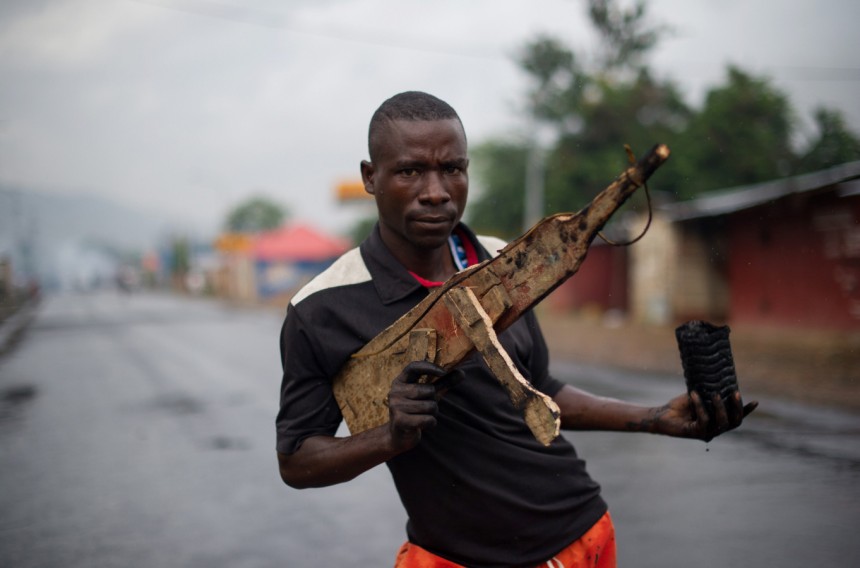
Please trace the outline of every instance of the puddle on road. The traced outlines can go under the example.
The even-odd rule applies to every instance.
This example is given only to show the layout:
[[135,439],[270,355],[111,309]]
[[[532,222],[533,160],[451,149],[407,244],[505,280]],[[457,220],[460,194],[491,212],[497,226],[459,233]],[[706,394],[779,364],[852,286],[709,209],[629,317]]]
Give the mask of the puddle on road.
[[158,410],[162,410],[175,415],[186,415],[199,414],[204,411],[204,405],[200,400],[184,394],[165,394],[158,396],[153,402],[151,406]]
[[829,420],[821,416],[815,421],[798,420],[794,417],[783,416],[773,413],[761,412],[757,410],[755,415],[746,420],[736,434],[739,438],[752,442],[767,451],[786,453],[802,458],[827,461],[835,465],[860,472],[860,452],[855,442],[860,432],[860,423],[853,419]]
[[0,429],[21,419],[22,415],[26,408],[38,395],[38,390],[36,386],[28,384],[21,384],[17,385],[11,385],[0,390]]
[[208,447],[217,450],[248,450],[251,448],[251,444],[247,440],[240,438],[225,436],[214,436],[209,442]]
[[36,387],[32,385],[18,385],[5,388],[0,394],[0,400],[8,404],[16,405],[24,403],[36,397],[37,393]]

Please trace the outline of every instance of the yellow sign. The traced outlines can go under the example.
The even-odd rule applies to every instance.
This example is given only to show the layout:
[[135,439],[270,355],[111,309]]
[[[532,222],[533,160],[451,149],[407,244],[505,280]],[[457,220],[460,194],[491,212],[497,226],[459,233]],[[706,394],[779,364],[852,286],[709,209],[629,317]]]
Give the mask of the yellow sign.
[[364,201],[372,199],[373,197],[365,191],[364,185],[361,180],[349,180],[338,183],[335,188],[337,200],[341,202],[356,201]]
[[249,252],[253,245],[253,236],[241,233],[224,233],[215,240],[214,247],[218,250],[225,253],[234,252]]

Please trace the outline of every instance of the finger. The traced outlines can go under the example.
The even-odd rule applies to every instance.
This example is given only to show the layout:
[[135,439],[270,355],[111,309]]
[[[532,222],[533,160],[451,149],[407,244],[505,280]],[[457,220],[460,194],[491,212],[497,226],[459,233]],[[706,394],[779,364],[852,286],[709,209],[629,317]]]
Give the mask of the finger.
[[757,408],[759,404],[758,401],[752,401],[743,407],[743,416],[744,418],[751,413]]
[[436,388],[431,384],[410,383],[399,381],[395,381],[391,387],[388,398],[389,404],[397,404],[398,401],[405,400],[432,400],[436,395]]
[[406,383],[417,383],[421,377],[427,375],[434,377],[439,377],[444,376],[447,372],[445,369],[428,361],[413,361],[404,368],[399,377]]
[[729,430],[730,428],[727,408],[725,403],[719,394],[714,394],[711,398],[714,411],[714,423],[712,427],[716,430],[716,434],[720,434]]
[[437,424],[437,419],[434,415],[424,414],[410,415],[412,414],[406,414],[398,417],[393,423],[394,427],[400,431],[421,430],[432,428]]
[[389,407],[393,412],[405,415],[435,415],[438,410],[438,405],[432,396],[427,399],[416,399],[402,398],[390,401]]
[[699,393],[695,391],[690,391],[689,396],[693,406],[695,417],[695,423],[692,431],[693,436],[708,443],[714,437],[711,432],[711,419],[709,414]]
[[693,408],[695,414],[694,418],[701,428],[705,429],[709,426],[710,418],[709,414],[706,409],[703,400],[697,391],[691,391],[689,395]]
[[392,442],[395,448],[406,450],[412,448],[422,440],[422,431],[432,428],[436,425],[436,417],[428,415],[411,415],[399,413],[395,416],[392,416],[390,423],[390,429],[392,436]]
[[727,414],[730,421],[729,428],[734,428],[740,425],[744,417],[744,407],[740,391],[734,391],[728,402]]
[[391,422],[396,431],[407,432],[417,430],[422,430],[434,427],[437,422],[436,415],[438,410],[438,406],[434,400],[427,401],[405,400],[394,406],[390,407]]

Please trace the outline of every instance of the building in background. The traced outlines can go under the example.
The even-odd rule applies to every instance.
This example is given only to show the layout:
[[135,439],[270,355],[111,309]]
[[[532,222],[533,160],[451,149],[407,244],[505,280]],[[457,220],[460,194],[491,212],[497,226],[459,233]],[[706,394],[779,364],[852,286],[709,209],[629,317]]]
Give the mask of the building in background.
[[212,293],[219,297],[245,303],[256,301],[256,289],[254,269],[254,261],[252,255],[254,240],[253,235],[240,233],[226,233],[219,236],[215,241],[213,246],[221,261],[212,277]]
[[262,233],[256,237],[251,252],[255,264],[256,294],[259,299],[267,302],[286,305],[293,293],[330,265],[351,246],[350,241],[324,233],[305,224],[291,224],[275,230]]
[[637,320],[654,323],[672,323],[695,318],[749,326],[860,330],[860,160],[816,172],[708,194],[695,200],[664,205],[657,210],[649,235],[630,249],[631,316]]
[[[552,307],[589,314],[622,315],[642,323],[666,325],[697,319],[748,326],[830,330],[860,330],[860,160],[816,172],[707,194],[693,200],[655,205],[653,219],[645,237],[631,247],[611,246],[596,237],[580,270],[547,298]],[[642,219],[626,224],[634,234],[646,223]],[[626,237],[615,235],[611,239],[622,242]]]
[[611,314],[622,315],[628,312],[630,295],[628,274],[629,254],[628,247],[611,245],[597,237],[591,245],[586,259],[574,276],[566,281],[549,295],[547,299],[553,310],[578,311],[595,315]]

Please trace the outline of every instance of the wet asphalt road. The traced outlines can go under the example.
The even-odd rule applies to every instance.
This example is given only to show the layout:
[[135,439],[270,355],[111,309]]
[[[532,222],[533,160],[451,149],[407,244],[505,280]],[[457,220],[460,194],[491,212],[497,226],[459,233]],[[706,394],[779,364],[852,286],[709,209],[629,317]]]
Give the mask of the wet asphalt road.
[[[0,360],[0,567],[221,567],[390,566],[404,535],[405,518],[385,467],[379,467],[340,487],[300,491],[284,487],[277,474],[273,425],[279,381],[277,339],[281,315],[267,311],[233,309],[213,302],[154,295],[104,293],[48,298],[18,344]],[[860,543],[855,536],[860,518],[860,417],[762,399],[760,409],[742,428],[708,444],[636,434],[578,433],[571,435],[610,504],[619,538],[619,565],[627,567],[816,566],[843,567],[860,566]],[[680,388],[682,378],[632,375],[556,362],[556,375],[593,391],[648,403],[663,402]]]

